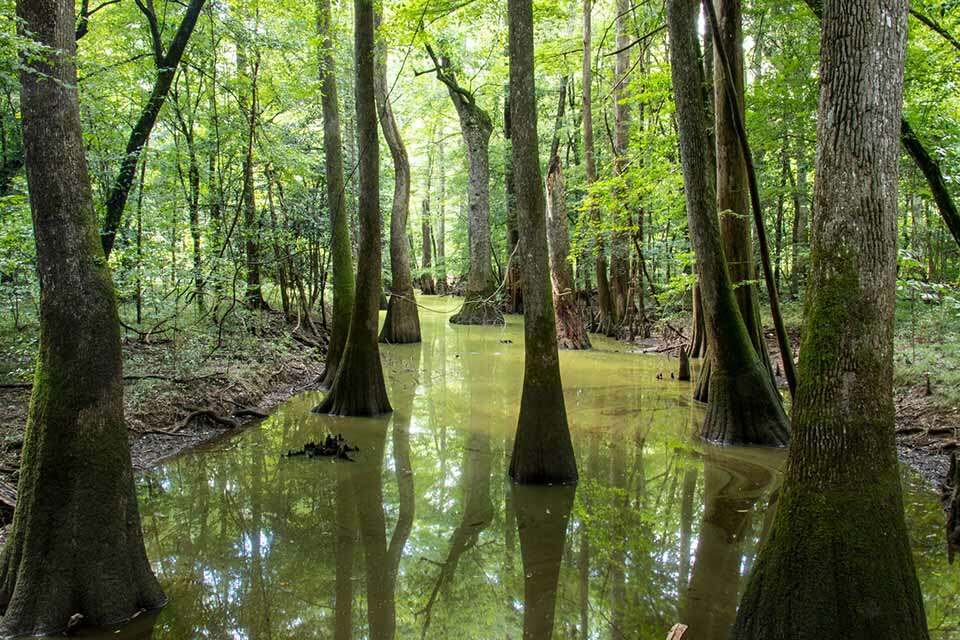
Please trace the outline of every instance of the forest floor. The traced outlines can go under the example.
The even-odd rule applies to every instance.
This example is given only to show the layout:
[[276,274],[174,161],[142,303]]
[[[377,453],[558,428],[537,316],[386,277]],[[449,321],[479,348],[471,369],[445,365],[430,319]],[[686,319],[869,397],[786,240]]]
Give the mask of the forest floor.
[[[931,486],[939,490],[947,477],[951,455],[955,450],[960,456],[960,350],[956,344],[957,338],[950,328],[937,325],[924,332],[898,335],[895,342],[894,373],[894,395],[896,415],[896,437],[899,456],[926,479]],[[689,336],[690,328],[673,318],[669,323],[658,323],[651,339],[638,339],[634,342],[645,352],[666,353],[678,359],[680,345],[684,343],[677,331]],[[764,334],[779,384],[785,395],[787,385],[775,333],[769,328]],[[786,314],[787,331],[791,338],[794,357],[798,357],[800,345],[800,322],[798,310]],[[769,327],[772,323],[766,318],[763,326]]]
[[[223,327],[191,328],[173,336],[170,331],[152,341],[144,341],[135,335],[124,339],[125,411],[134,469],[141,470],[182,451],[267,416],[277,406],[300,391],[313,388],[322,371],[325,352],[325,339],[307,335],[287,324],[280,313],[266,312],[254,315],[249,314]],[[4,494],[3,486],[16,487],[30,392],[29,383],[0,385],[0,504]],[[9,521],[11,510],[0,505],[0,525]],[[33,364],[23,363],[21,371],[28,371]]]

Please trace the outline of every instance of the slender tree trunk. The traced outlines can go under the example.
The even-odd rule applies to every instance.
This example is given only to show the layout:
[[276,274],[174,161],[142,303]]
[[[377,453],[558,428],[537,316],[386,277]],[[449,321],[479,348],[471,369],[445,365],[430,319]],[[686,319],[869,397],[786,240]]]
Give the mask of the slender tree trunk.
[[438,207],[437,233],[433,235],[436,242],[435,269],[437,274],[436,283],[437,294],[444,296],[447,292],[447,274],[445,256],[445,238],[446,168],[444,156],[444,142],[442,138],[438,143],[437,149],[440,172],[440,187]]
[[433,274],[432,240],[430,204],[430,200],[428,196],[422,203],[421,225],[422,235],[422,265],[421,290],[424,295],[436,295],[436,289]]
[[743,597],[733,636],[739,640],[776,637],[923,640],[929,637],[906,526],[894,439],[893,370],[893,327],[895,298],[898,149],[908,8],[904,0],[827,0],[823,6],[813,246],[800,361],[800,380],[794,406],[794,438],[789,452],[784,484],[771,534],[761,551]]
[[721,443],[784,445],[788,439],[788,423],[777,391],[766,367],[754,348],[740,312],[724,259],[716,213],[717,207],[713,185],[708,173],[710,169],[706,133],[706,111],[702,92],[703,80],[695,29],[696,4],[691,0],[672,0],[668,4],[671,47],[671,68],[675,95],[690,236],[696,256],[705,325],[712,356],[709,393],[710,399],[701,433],[705,439]]
[[379,339],[385,343],[406,343],[419,342],[421,338],[419,316],[413,286],[406,235],[410,198],[410,165],[407,152],[394,117],[388,94],[387,71],[387,51],[381,47],[376,62],[375,88],[380,124],[393,161],[395,177],[391,225],[390,253],[391,259],[391,293],[384,322]]
[[360,190],[359,194],[360,246],[354,307],[347,341],[339,368],[329,393],[315,412],[349,416],[369,416],[390,412],[377,339],[379,300],[382,294],[381,279],[381,218],[379,206],[379,143],[374,86],[375,47],[374,42],[374,0],[355,0],[355,59],[356,63],[355,98],[360,153],[359,172]]
[[450,322],[456,324],[503,324],[504,320],[495,298],[496,290],[491,263],[492,258],[489,219],[489,140],[492,133],[492,123],[487,113],[479,107],[471,93],[459,86],[447,60],[437,58],[432,49],[428,46],[428,52],[433,60],[438,78],[447,86],[449,94],[458,114],[463,139],[467,148],[469,167],[468,207],[469,269],[464,303],[459,312],[450,318]]
[[568,427],[560,372],[554,311],[550,282],[545,214],[545,198],[539,163],[535,83],[532,4],[531,0],[509,0],[509,17],[511,117],[513,136],[513,163],[516,188],[521,260],[523,275],[525,356],[524,377],[519,419],[509,473],[514,481],[523,484],[540,484],[572,482],[578,480],[576,462]]
[[65,629],[75,614],[81,614],[86,624],[103,625],[124,622],[143,610],[163,606],[166,598],[152,573],[144,548],[123,411],[123,389],[119,318],[111,277],[99,238],[81,129],[75,65],[75,12],[72,0],[19,0],[16,17],[47,53],[31,61],[21,72],[21,104],[26,167],[36,244],[37,267],[40,283],[40,347],[27,424],[14,520],[0,562],[0,635],[7,636],[55,634]]
[[[629,144],[630,112],[626,94],[627,77],[630,69],[630,55],[628,22],[631,18],[631,0],[617,0],[616,37],[617,50],[615,68],[615,83],[613,92],[614,112],[614,164],[617,175],[622,176],[626,170],[627,154]],[[630,282],[630,232],[626,230],[633,225],[632,214],[623,203],[624,199],[621,194],[615,198],[618,204],[613,211],[615,229],[611,235],[610,282],[612,321],[607,330],[608,335],[619,335],[627,319],[628,314]]]
[[[592,111],[592,60],[591,55],[592,33],[592,0],[583,0],[583,23],[582,96],[584,155],[587,190],[597,179]],[[607,275],[607,265],[601,224],[600,209],[592,203],[590,209],[590,217],[594,233],[595,275],[597,283],[599,314],[596,330],[602,333],[607,333],[612,321],[612,310],[610,286]]]
[[321,95],[324,125],[325,180],[331,231],[331,241],[330,245],[333,292],[331,327],[326,363],[320,386],[327,389],[333,384],[346,343],[354,301],[355,286],[348,214],[345,204],[345,191],[343,153],[332,28],[331,0],[318,0],[317,30],[322,39],[320,73],[322,82]]
[[241,109],[245,116],[247,126],[244,155],[241,205],[243,213],[243,232],[245,247],[246,271],[246,289],[245,298],[247,306],[253,309],[268,309],[268,305],[263,297],[261,283],[260,226],[257,213],[254,174],[256,135],[259,108],[257,90],[259,70],[259,53],[255,51],[253,62],[248,58],[246,47],[243,43],[237,43],[237,52],[236,61],[238,74],[244,81],[245,87],[241,89],[240,99]]
[[291,273],[280,245],[280,235],[282,230],[278,224],[274,202],[273,185],[273,178],[269,166],[264,168],[267,188],[267,197],[270,220],[270,233],[276,279],[277,284],[280,290],[281,300],[281,305],[285,318],[289,321],[293,319],[293,312],[289,292],[291,281]]
[[[166,52],[162,52],[162,43],[155,40],[153,44],[157,73],[151,94],[130,134],[122,162],[107,199],[105,216],[101,239],[104,252],[108,258],[111,252],[130,190],[132,186],[140,154],[150,135],[169,92],[180,62],[203,6],[205,0],[191,0],[185,11],[184,16]],[[152,3],[147,3],[148,10],[154,22],[157,18],[152,9]]]
[[589,337],[577,306],[576,289],[569,259],[569,237],[565,187],[559,154],[560,134],[565,109],[568,78],[564,76],[561,81],[558,109],[546,181],[547,235],[554,307],[556,314],[556,327],[558,346],[564,349],[590,349]]
[[506,309],[507,313],[523,314],[522,281],[520,259],[517,248],[519,244],[519,234],[517,217],[512,152],[509,83],[504,88],[504,174],[506,217],[507,223],[507,248],[509,264],[507,272],[506,293]]

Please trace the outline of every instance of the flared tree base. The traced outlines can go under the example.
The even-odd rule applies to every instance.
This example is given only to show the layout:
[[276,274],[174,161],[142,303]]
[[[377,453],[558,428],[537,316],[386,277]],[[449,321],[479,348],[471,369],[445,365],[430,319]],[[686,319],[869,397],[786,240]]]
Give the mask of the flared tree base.
[[493,300],[492,292],[486,295],[476,296],[468,296],[459,312],[450,318],[449,322],[453,324],[468,325],[501,325],[505,323],[503,315],[494,300]]
[[786,446],[789,441],[789,421],[783,408],[781,399],[766,369],[758,359],[753,364],[741,372],[731,373],[722,370],[715,361],[710,375],[708,407],[700,435],[703,439],[716,444],[731,445],[753,445],[779,447]]
[[378,350],[376,344],[362,348],[358,348],[348,342],[338,372],[329,392],[321,404],[314,409],[315,413],[354,417],[373,416],[391,412],[392,410],[387,394]]
[[559,349],[576,350],[585,350],[591,348],[590,339],[572,296],[555,297],[556,323],[557,340]]
[[384,323],[379,336],[379,342],[390,344],[404,344],[421,342],[421,332],[418,309],[412,289],[401,294],[391,294]]
[[929,639],[920,589],[911,558],[911,551],[905,523],[899,480],[895,467],[883,477],[874,477],[859,485],[822,488],[787,481],[770,538],[762,549],[743,596],[731,637],[736,640],[820,640],[827,639],[862,640],[925,640]]
[[509,468],[509,476],[518,484],[570,484],[578,481],[576,459],[571,440],[562,395],[561,383],[558,377],[554,383],[550,382],[530,384],[525,380],[516,435]]

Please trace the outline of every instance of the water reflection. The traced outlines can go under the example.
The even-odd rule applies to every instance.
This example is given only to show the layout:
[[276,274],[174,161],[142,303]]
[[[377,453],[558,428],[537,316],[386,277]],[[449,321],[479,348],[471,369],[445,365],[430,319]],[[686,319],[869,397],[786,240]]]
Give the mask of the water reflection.
[[[156,616],[139,619],[119,632],[86,632],[84,636],[130,640],[372,638],[484,640],[491,638],[663,639],[676,621],[691,626],[684,640],[724,638],[746,575],[769,524],[783,453],[703,447],[687,438],[701,414],[689,400],[689,386],[668,379],[674,364],[664,358],[625,353],[623,345],[597,338],[594,352],[561,354],[565,396],[582,477],[577,488],[512,488],[506,473],[522,379],[522,329],[515,317],[504,327],[454,327],[440,314],[422,314],[423,345],[391,345],[382,349],[394,414],[380,418],[352,419],[311,414],[318,395],[295,398],[264,424],[164,464],[141,478],[140,493],[148,552],[172,603]],[[933,638],[960,638],[958,583],[942,555],[942,516],[934,495],[907,472],[904,491]],[[329,433],[339,433],[361,448],[354,463],[282,458],[281,453]],[[455,306],[443,299],[425,298],[426,307]]]

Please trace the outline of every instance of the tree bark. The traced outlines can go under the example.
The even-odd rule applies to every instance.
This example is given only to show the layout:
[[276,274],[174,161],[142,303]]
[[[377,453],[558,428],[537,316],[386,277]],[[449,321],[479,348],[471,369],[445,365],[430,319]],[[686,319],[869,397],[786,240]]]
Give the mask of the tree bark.
[[315,412],[347,416],[370,416],[390,412],[391,408],[386,391],[377,336],[381,292],[381,218],[379,206],[379,142],[374,87],[375,61],[373,0],[355,0],[355,83],[357,131],[359,146],[359,203],[360,241],[355,300],[347,341],[339,368],[330,391]]
[[375,88],[380,124],[391,153],[395,174],[391,226],[390,254],[391,258],[391,289],[386,315],[379,339],[385,343],[412,343],[421,341],[421,332],[417,305],[413,285],[406,234],[410,199],[410,165],[408,155],[397,125],[387,93],[387,51],[380,50],[376,64]]
[[558,109],[546,181],[547,235],[554,307],[556,315],[556,331],[559,349],[588,349],[592,346],[577,305],[576,288],[569,260],[569,237],[565,187],[559,154],[560,133],[565,109],[568,78],[564,76],[561,81]]
[[322,39],[320,73],[322,82],[321,99],[324,123],[324,144],[327,205],[329,210],[331,233],[330,242],[333,296],[330,339],[324,373],[321,378],[320,388],[329,389],[336,375],[346,343],[354,301],[355,289],[351,243],[347,210],[345,204],[345,190],[343,152],[332,29],[331,0],[317,0],[317,30]]
[[523,314],[522,281],[520,265],[520,256],[518,255],[519,235],[517,216],[512,154],[509,83],[504,88],[504,175],[506,218],[507,224],[507,239],[508,265],[506,287],[506,309],[507,313]]
[[457,111],[463,139],[467,149],[469,166],[468,187],[469,270],[464,303],[459,312],[450,318],[450,322],[456,324],[504,324],[495,296],[496,289],[491,264],[491,251],[489,217],[489,141],[492,131],[492,123],[489,116],[476,102],[473,94],[459,85],[447,59],[439,60],[429,45],[427,49],[433,61],[438,79],[446,85],[452,101]]
[[706,113],[702,90],[703,76],[698,54],[695,27],[696,3],[691,0],[672,0],[669,4],[669,24],[671,44],[671,69],[674,88],[690,235],[696,257],[705,326],[712,356],[708,407],[701,434],[707,440],[727,444],[785,445],[788,439],[788,423],[768,369],[754,349],[739,309],[724,258],[716,212],[717,205],[712,181],[708,174],[710,167],[707,148]]
[[76,613],[82,615],[84,623],[98,625],[121,623],[143,610],[161,607],[166,599],[152,572],[144,548],[123,411],[123,384],[119,319],[111,276],[99,238],[81,128],[77,91],[74,3],[70,0],[20,0],[16,5],[20,28],[45,47],[46,55],[23,62],[21,102],[26,169],[31,202],[41,296],[39,356],[24,439],[23,456],[14,521],[0,561],[0,632],[3,636],[44,635],[62,632]]
[[[607,328],[607,335],[618,336],[627,319],[630,302],[630,228],[633,224],[632,215],[624,203],[624,199],[620,193],[615,199],[617,203],[613,211],[614,230],[611,235],[610,276],[609,280],[612,316],[611,322]],[[630,53],[628,28],[631,0],[617,0],[616,39],[615,83],[612,95],[614,106],[614,165],[617,176],[623,176],[628,162],[626,156],[629,146],[630,111],[625,88],[630,67]]]
[[800,362],[800,381],[794,406],[794,436],[788,457],[784,485],[770,538],[761,551],[743,597],[732,637],[739,639],[791,637],[801,639],[843,636],[852,640],[927,639],[928,631],[905,522],[894,435],[893,374],[893,329],[896,274],[896,225],[900,120],[908,8],[904,0],[827,0],[823,8],[813,244]]
[[539,162],[534,71],[532,0],[509,0],[510,85],[513,140],[513,163],[515,178],[523,285],[525,353],[524,377],[518,424],[510,466],[510,475],[515,482],[526,484],[563,483],[577,481],[576,462],[568,427],[560,372],[554,312],[550,281],[545,215],[545,200]]

